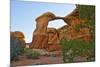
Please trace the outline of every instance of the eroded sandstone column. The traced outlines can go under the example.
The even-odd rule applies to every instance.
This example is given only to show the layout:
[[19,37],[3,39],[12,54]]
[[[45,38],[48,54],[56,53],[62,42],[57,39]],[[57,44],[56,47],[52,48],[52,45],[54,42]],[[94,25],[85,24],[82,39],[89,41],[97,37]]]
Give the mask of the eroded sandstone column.
[[49,36],[48,43],[48,48],[45,50],[50,51],[56,51],[60,50],[59,39],[59,35],[57,29],[53,28],[48,28],[47,31]]
[[47,30],[48,22],[55,18],[55,15],[50,12],[47,12],[43,14],[37,18],[36,19],[36,28],[34,32],[33,33],[33,37],[32,42],[30,46],[30,48],[33,48],[44,49],[48,47],[48,37]]

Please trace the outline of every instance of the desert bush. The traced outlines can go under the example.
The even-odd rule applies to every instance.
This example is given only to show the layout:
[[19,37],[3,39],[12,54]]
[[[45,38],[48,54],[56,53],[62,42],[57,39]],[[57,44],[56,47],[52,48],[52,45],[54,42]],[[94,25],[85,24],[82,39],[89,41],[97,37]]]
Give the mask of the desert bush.
[[[95,41],[94,40],[90,42],[86,42],[82,40],[76,39],[72,40],[61,40],[61,44],[63,55],[62,53],[63,57],[63,61],[66,62],[73,62],[73,60],[74,58],[79,56],[84,57],[86,57],[87,61],[91,61],[94,60],[95,56]],[[91,60],[91,58],[92,58],[92,59]]]
[[32,59],[38,59],[40,55],[40,53],[29,48],[25,48],[24,51],[25,54],[27,58]]
[[18,56],[19,55],[23,53],[24,51],[24,46],[22,42],[18,39],[12,36],[11,37],[11,41],[10,39],[11,46],[10,51],[11,51],[10,55],[11,53],[11,60],[15,60]]

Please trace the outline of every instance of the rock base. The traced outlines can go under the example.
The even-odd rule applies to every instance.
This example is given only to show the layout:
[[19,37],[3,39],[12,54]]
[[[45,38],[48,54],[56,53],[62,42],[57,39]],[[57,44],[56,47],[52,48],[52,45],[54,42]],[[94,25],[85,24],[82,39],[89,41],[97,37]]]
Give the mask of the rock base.
[[44,35],[34,35],[33,38],[33,40],[30,46],[30,48],[40,49],[44,49],[48,47],[48,36]]

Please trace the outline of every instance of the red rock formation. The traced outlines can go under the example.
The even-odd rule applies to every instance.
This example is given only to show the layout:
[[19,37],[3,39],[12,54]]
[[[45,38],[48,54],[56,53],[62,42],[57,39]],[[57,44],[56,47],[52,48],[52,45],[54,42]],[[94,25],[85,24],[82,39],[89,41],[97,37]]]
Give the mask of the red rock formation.
[[[43,14],[37,18],[36,19],[36,28],[34,32],[33,33],[33,37],[32,42],[30,46],[30,48],[44,49],[48,49],[46,48],[50,49],[49,48],[51,49],[50,45],[48,44],[57,44],[58,37],[56,36],[58,36],[56,30],[54,29],[49,29],[49,31],[47,29],[48,22],[56,19],[62,19],[62,17],[57,17],[53,14],[51,12],[47,12]],[[52,36],[52,34],[48,33],[51,32],[55,35]],[[52,50],[55,50],[55,47],[54,49],[52,48]],[[53,37],[53,38],[52,39],[52,37]],[[50,43],[50,42],[51,42],[52,43]],[[58,50],[58,47],[57,48]]]
[[39,48],[43,49],[47,48],[48,44],[48,39],[47,28],[48,22],[55,18],[55,15],[50,12],[47,12],[43,14],[37,18],[36,19],[36,28],[33,34],[33,38],[32,42],[30,46],[30,48]]
[[60,50],[59,40],[59,36],[58,31],[54,28],[49,28],[48,27],[47,32],[49,36],[48,39],[48,44],[47,51],[55,51]]
[[[85,23],[86,21],[82,19],[80,19],[79,14],[79,10],[77,7],[73,12],[68,15],[64,17],[58,17],[53,14],[54,13],[48,12],[47,12],[43,14],[37,18],[36,19],[36,28],[34,32],[33,33],[33,37],[32,42],[30,46],[30,48],[45,49],[49,51],[61,50],[60,49],[59,41],[62,39],[70,39],[68,40],[73,39],[75,39],[80,38],[86,41],[90,41],[91,39],[90,29],[88,28],[80,28],[78,32],[75,28],[75,27],[80,24]],[[58,20],[56,19],[60,19],[64,20],[64,21],[67,25],[64,26],[56,30],[57,29],[51,28],[47,28],[48,24],[48,22],[54,20]],[[88,34],[90,35],[87,35]]]
[[54,28],[49,28],[47,29],[48,37],[48,44],[55,43],[57,43],[59,39],[59,35],[57,30]]
[[[84,28],[80,28],[78,32],[75,28],[77,25],[84,24],[88,21],[86,20],[80,19],[79,14],[79,10],[77,7],[73,12],[66,16],[65,16],[63,20],[69,25],[65,26],[64,26],[58,29],[59,33],[59,35],[60,39],[64,39],[62,38],[67,39],[75,39],[79,38],[85,40],[85,41],[89,41],[93,38],[91,38],[90,29],[89,28],[85,28],[84,26]],[[88,35],[87,36],[87,34],[88,34]]]
[[25,37],[23,33],[19,31],[14,31],[16,32],[11,32],[11,36],[15,36],[13,37],[24,39]]
[[25,45],[26,45],[25,40],[24,41],[25,37],[23,33],[19,31],[14,31],[16,32],[11,32],[10,35],[18,39]]
[[34,35],[33,38],[32,45],[31,43],[30,48],[45,49],[48,47],[48,36],[42,35]]

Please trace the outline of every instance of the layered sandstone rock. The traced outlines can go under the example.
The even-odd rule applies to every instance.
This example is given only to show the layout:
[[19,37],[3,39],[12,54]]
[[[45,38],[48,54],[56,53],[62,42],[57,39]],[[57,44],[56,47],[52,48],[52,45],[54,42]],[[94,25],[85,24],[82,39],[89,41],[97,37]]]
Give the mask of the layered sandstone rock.
[[64,22],[68,25],[66,25],[58,29],[59,32],[59,36],[60,40],[63,39],[69,39],[67,40],[72,39],[77,36],[77,31],[73,28],[78,24],[80,24],[80,20],[81,21],[79,17],[79,11],[77,7],[75,10],[74,10],[68,15],[63,18]]
[[43,49],[47,48],[48,44],[48,37],[47,30],[48,22],[55,18],[55,15],[50,12],[47,12],[41,15],[37,18],[36,19],[36,28],[33,34],[33,38],[32,42],[30,46],[30,48],[38,48]]
[[79,15],[80,13],[79,12],[79,8],[76,8],[73,12],[66,16],[65,16],[63,20],[65,21],[65,23],[69,24],[67,25],[66,25],[58,29],[59,33],[60,41],[62,39],[66,39],[70,40],[71,39],[78,39],[78,38],[82,39],[86,41],[90,41],[92,39],[91,36],[90,32],[91,34],[90,29],[91,28],[86,28],[84,27],[79,29],[79,30],[78,32],[75,28],[79,25],[86,24],[87,20],[82,19],[81,20]]
[[49,28],[47,29],[48,37],[48,44],[57,43],[59,39],[59,35],[57,30],[54,28]]
[[54,28],[49,28],[47,29],[48,37],[48,45],[47,50],[49,51],[53,51],[60,50],[59,40],[59,36],[58,31]]
[[[36,28],[34,32],[33,33],[33,37],[32,42],[30,46],[30,48],[44,49],[48,49],[49,51],[53,50],[51,51],[56,50],[60,49],[58,48],[60,47],[54,48],[53,49],[54,45],[56,47],[58,40],[58,35],[56,29],[52,28],[52,29],[47,28],[48,24],[48,22],[56,19],[62,19],[62,17],[56,17],[53,13],[49,12],[47,12],[41,15],[37,18],[36,19]],[[51,47],[52,45],[52,49]]]
[[79,16],[79,9],[77,8],[73,10],[69,15],[65,16],[63,20],[66,22],[64,23],[68,23],[66,24],[71,25],[79,23],[79,19],[80,21]]

